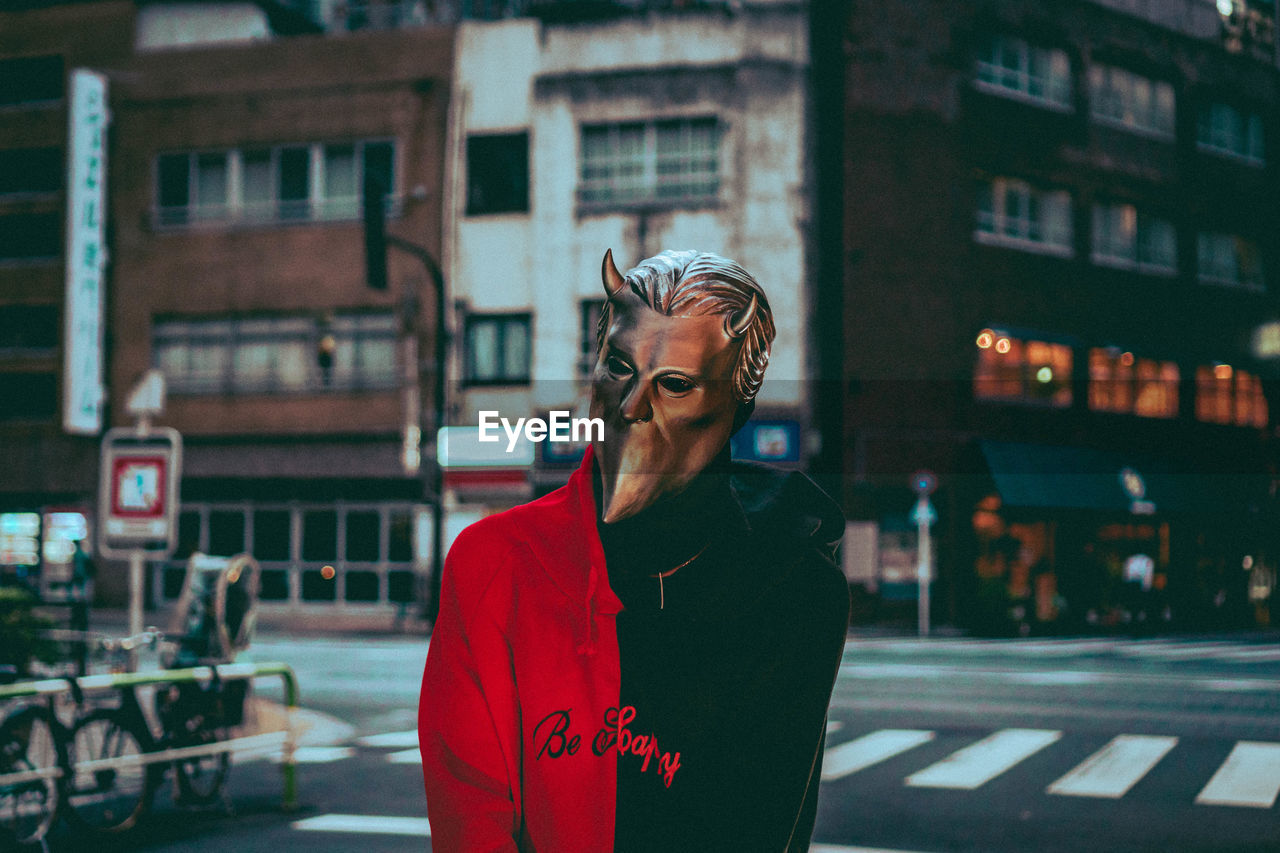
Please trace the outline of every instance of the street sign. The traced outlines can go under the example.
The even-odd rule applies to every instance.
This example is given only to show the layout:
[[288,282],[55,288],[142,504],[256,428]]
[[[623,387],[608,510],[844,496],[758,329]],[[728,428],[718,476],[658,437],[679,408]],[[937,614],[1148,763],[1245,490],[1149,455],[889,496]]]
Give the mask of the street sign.
[[176,521],[181,460],[181,435],[171,428],[152,428],[144,432],[130,428],[113,428],[105,435],[102,447],[99,499],[99,549],[106,557],[125,558],[138,550],[151,557],[168,557],[176,546]]
[[926,470],[921,470],[914,473],[911,478],[911,485],[913,490],[919,495],[926,496],[931,494],[936,490],[937,484],[937,480],[936,476],[932,471]]

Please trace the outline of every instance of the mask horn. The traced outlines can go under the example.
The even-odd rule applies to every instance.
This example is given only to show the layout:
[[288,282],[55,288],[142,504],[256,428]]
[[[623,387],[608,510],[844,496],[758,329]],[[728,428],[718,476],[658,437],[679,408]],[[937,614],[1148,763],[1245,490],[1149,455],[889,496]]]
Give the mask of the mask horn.
[[602,262],[602,281],[608,298],[611,299],[620,293],[625,284],[623,276],[619,272],[614,262],[611,249],[607,249]]
[[747,331],[755,317],[758,306],[758,297],[753,293],[750,304],[735,318],[726,318],[725,325],[725,330],[729,337],[733,339],[739,338]]

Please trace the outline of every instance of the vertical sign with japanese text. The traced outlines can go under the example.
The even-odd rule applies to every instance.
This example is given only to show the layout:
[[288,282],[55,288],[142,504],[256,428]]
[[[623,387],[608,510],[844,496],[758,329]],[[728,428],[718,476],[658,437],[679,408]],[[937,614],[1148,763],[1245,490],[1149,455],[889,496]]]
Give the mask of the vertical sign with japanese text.
[[70,76],[66,246],[66,303],[64,317],[63,427],[66,432],[96,436],[102,428],[103,380],[102,364],[103,282],[106,257],[105,228],[106,127],[108,120],[106,77],[85,69],[75,69]]

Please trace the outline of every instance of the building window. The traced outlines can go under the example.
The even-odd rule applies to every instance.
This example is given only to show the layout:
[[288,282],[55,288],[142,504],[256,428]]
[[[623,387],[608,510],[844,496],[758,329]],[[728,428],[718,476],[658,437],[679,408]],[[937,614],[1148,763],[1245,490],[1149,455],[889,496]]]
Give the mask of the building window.
[[1095,348],[1089,351],[1089,406],[1092,410],[1134,414],[1145,417],[1166,418],[1176,417],[1178,410],[1178,392],[1180,373],[1176,363],[1135,357],[1132,352],[1126,352],[1114,347]]
[[62,57],[54,55],[15,58],[0,60],[0,107],[60,101],[64,96],[64,67]]
[[531,347],[530,336],[531,314],[508,315],[471,315],[466,318],[466,332],[465,377],[469,384],[526,384],[530,381]]
[[0,372],[0,421],[46,421],[54,419],[58,413],[58,383],[56,374],[39,372]]
[[56,354],[60,336],[58,306],[9,304],[0,306],[0,355],[50,356]]
[[0,261],[13,261],[22,263],[56,261],[62,256],[62,215],[58,213],[44,212],[0,215]]
[[1227,104],[1213,103],[1202,108],[1198,116],[1197,133],[1197,146],[1204,151],[1241,160],[1251,165],[1261,166],[1265,163],[1264,136],[1261,117],[1257,114],[1242,112]]
[[343,143],[291,145],[212,152],[186,152],[162,154],[156,160],[156,224],[163,227],[207,223],[263,223],[301,221],[355,220],[360,218],[361,190],[366,177],[375,179],[389,193],[394,189],[394,143],[383,139]]
[[1072,401],[1071,375],[1072,369],[1072,350],[1068,345],[1035,340],[1022,340],[1001,330],[985,329],[976,338],[978,354],[974,383],[975,397],[980,400],[1034,403],[1062,408],[1070,406]]
[[581,319],[580,344],[580,354],[578,366],[578,375],[583,378],[589,377],[594,369],[598,354],[598,326],[604,310],[605,300],[601,299],[588,299],[581,302],[580,315]]
[[0,150],[0,196],[15,195],[44,195],[58,193],[62,188],[64,167],[62,149],[55,147]]
[[1038,105],[1064,111],[1071,110],[1071,71],[1069,58],[1063,50],[1032,45],[1020,38],[1009,36],[994,36],[985,43],[978,56],[976,81],[979,88],[1000,95],[1029,101]]
[[996,178],[982,184],[978,191],[976,240],[985,243],[1065,256],[1071,256],[1073,235],[1071,197],[1067,191],[1048,191],[1033,187],[1024,181],[1007,178]]
[[715,201],[719,191],[720,148],[721,128],[716,117],[583,126],[581,133],[581,180],[578,193],[579,201],[587,206],[608,206],[651,203],[696,204]]
[[1166,139],[1173,139],[1175,132],[1175,96],[1172,84],[1164,81],[1155,81],[1118,67],[1099,65],[1092,67],[1089,72],[1091,113],[1095,121]]
[[1265,287],[1264,271],[1258,245],[1254,242],[1236,235],[1217,233],[1201,233],[1198,237],[1198,277],[1201,282],[1260,290]]
[[1214,423],[1265,428],[1268,423],[1268,408],[1259,377],[1242,370],[1234,369],[1231,365],[1219,363],[1214,365],[1196,367],[1196,416],[1198,420]]
[[520,212],[529,212],[529,173],[528,160],[529,136],[527,132],[472,136],[467,139],[467,194],[466,215]]
[[1092,235],[1092,260],[1098,264],[1155,273],[1173,274],[1177,271],[1176,230],[1171,222],[1142,214],[1133,205],[1121,203],[1096,203],[1093,208]]
[[398,380],[395,361],[396,321],[391,314],[337,316],[329,323],[320,323],[313,317],[289,317],[157,322],[153,332],[154,364],[164,371],[171,390],[177,393],[260,393],[373,390],[395,387]]

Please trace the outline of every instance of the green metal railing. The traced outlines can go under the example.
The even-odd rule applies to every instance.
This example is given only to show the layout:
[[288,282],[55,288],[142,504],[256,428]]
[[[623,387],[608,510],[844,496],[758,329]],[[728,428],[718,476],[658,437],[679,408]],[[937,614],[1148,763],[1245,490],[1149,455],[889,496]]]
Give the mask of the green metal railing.
[[[224,680],[246,680],[261,677],[279,676],[283,681],[286,718],[284,730],[221,740],[213,743],[80,763],[73,769],[94,770],[131,765],[162,763],[208,754],[255,752],[278,745],[281,749],[281,764],[283,779],[283,810],[296,811],[297,802],[295,713],[298,705],[298,686],[292,667],[280,662],[238,663],[177,669],[83,676],[74,680],[85,694],[150,685],[205,682],[215,677]],[[0,686],[0,701],[37,697],[47,698],[69,693],[72,688],[66,679],[42,679]],[[0,775],[0,785],[19,784],[33,774],[59,776],[62,771],[44,770]]]

